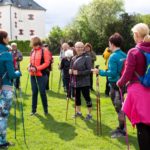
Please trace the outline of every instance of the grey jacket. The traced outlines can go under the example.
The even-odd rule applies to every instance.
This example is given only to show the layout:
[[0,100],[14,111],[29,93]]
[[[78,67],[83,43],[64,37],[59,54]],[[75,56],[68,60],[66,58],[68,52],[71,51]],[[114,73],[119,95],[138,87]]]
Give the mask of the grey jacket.
[[91,57],[84,53],[85,54],[83,54],[79,56],[75,56],[73,57],[71,62],[70,69],[78,70],[78,75],[76,76],[73,75],[71,79],[71,86],[74,87],[83,87],[90,86],[90,75],[92,66],[92,62]]

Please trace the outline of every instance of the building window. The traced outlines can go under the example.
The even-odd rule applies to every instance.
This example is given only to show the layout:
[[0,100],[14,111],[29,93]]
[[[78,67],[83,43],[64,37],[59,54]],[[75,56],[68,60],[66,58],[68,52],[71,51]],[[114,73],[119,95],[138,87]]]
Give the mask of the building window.
[[2,18],[2,12],[0,12],[0,18]]
[[15,37],[16,41],[18,38],[16,35]]
[[30,36],[34,36],[34,32],[36,32],[34,30],[30,30]]
[[17,28],[17,22],[15,22],[15,28]]
[[14,16],[14,18],[18,19],[17,18],[17,13],[15,11]]
[[20,29],[19,31],[19,35],[23,35],[23,29]]
[[2,29],[2,24],[0,22],[0,29]]
[[34,20],[34,15],[33,14],[29,14],[28,16],[29,18],[27,19],[31,20]]

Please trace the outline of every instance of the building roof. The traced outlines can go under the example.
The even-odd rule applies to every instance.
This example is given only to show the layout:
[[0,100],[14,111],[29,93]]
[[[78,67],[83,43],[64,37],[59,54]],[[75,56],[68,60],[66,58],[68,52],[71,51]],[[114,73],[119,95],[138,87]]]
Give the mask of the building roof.
[[0,0],[0,6],[11,5],[15,7],[24,9],[37,10],[42,10],[46,11],[46,9],[41,6],[33,0]]

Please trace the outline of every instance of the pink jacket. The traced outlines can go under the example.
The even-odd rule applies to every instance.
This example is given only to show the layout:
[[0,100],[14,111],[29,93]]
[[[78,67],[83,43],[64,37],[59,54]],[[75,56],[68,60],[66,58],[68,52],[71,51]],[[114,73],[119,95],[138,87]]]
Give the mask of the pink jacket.
[[[131,48],[133,49],[129,50],[126,62],[125,70],[122,76],[118,81],[117,83],[119,87],[121,87],[126,84],[129,83],[127,90],[127,96],[123,106],[123,110],[128,117],[132,124],[133,125],[134,125],[141,122],[142,123],[144,123],[150,125],[150,88],[146,88],[141,84],[140,84],[138,79],[136,75],[135,74],[135,70],[140,76],[144,75],[146,67],[146,63],[144,55],[138,50],[135,48]],[[142,42],[135,45],[138,47],[142,50],[146,52],[150,52],[150,43]]]

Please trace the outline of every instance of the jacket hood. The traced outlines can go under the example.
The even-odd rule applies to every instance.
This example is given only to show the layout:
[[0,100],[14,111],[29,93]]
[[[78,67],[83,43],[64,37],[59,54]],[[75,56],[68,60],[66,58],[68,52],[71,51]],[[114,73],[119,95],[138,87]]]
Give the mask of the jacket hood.
[[150,42],[142,42],[140,43],[139,43],[135,46],[146,52],[150,53]]

